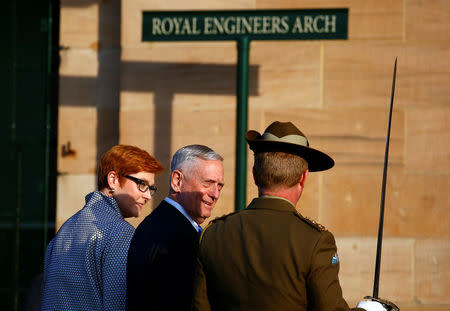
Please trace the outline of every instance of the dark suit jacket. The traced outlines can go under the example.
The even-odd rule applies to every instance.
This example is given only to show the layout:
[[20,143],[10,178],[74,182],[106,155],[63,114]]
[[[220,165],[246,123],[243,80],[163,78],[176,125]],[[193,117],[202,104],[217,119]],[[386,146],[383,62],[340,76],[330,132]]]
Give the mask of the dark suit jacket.
[[306,219],[296,212],[294,206],[286,200],[272,197],[254,199],[247,209],[219,218],[204,230],[199,247],[199,264],[196,280],[196,293],[194,297],[194,310],[222,310],[245,311],[294,310],[301,311],[312,310],[321,311],[350,310],[343,298],[338,278],[339,265],[334,237],[324,227]]
[[131,242],[128,255],[127,272],[127,310],[190,310],[191,303],[195,260],[198,247],[198,233],[187,219],[174,207],[163,200],[158,207],[148,216],[142,222],[137,228]]

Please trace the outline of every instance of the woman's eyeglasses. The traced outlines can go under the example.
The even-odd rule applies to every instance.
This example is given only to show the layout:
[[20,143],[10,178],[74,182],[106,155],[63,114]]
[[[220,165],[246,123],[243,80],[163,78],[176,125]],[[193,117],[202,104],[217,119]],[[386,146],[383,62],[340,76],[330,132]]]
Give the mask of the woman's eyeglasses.
[[129,175],[124,176],[124,177],[133,181],[138,185],[138,188],[140,191],[145,193],[146,191],[150,189],[150,195],[152,195],[152,197],[157,190],[157,187],[153,185],[149,185],[143,180],[130,175]]

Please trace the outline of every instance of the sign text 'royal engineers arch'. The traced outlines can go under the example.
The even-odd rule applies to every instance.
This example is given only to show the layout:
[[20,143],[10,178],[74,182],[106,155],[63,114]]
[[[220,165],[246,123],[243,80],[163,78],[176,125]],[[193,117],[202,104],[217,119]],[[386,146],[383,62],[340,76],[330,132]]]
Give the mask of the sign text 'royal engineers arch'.
[[236,40],[240,37],[246,36],[250,40],[311,40],[334,39],[347,39],[348,27],[348,8],[340,9],[283,10],[221,11],[199,11],[143,12],[143,26],[142,41],[193,41],[216,40]]

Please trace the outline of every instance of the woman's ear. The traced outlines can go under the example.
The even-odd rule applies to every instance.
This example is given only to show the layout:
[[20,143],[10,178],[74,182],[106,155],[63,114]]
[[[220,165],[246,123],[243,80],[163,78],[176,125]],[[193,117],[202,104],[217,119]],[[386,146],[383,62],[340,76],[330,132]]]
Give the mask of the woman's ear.
[[120,186],[119,181],[119,175],[114,171],[109,171],[107,175],[107,179],[108,187],[111,193],[113,193],[116,189],[116,188]]
[[181,192],[181,189],[184,177],[182,172],[179,170],[174,170],[171,174],[170,182],[171,184],[171,189],[176,193]]

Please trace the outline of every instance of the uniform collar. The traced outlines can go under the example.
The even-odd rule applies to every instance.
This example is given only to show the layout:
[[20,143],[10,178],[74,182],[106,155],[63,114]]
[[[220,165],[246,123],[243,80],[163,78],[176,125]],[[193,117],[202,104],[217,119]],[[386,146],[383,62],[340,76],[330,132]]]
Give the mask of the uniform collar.
[[288,200],[284,198],[276,196],[263,195],[263,196],[253,199],[248,208],[263,209],[269,209],[274,210],[294,212],[295,210],[295,206]]

